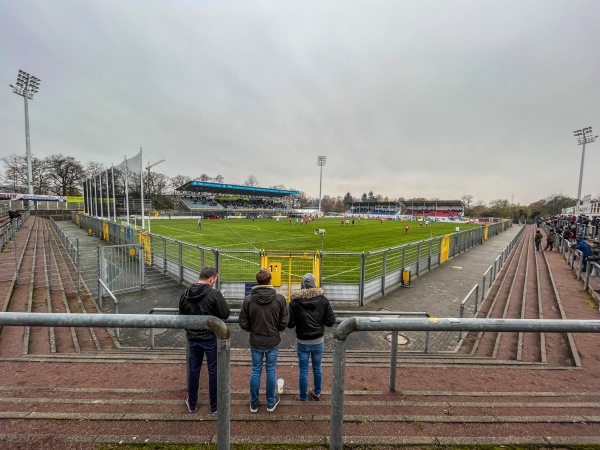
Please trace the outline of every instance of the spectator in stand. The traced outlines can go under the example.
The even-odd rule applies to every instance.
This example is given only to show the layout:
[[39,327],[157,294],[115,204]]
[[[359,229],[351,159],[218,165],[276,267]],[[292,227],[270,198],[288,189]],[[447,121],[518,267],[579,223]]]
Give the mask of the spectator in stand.
[[593,228],[594,227],[592,230],[592,239],[597,239],[598,237],[598,230],[600,223],[598,216],[594,216],[591,221],[590,224]]
[[557,235],[556,235],[555,231],[551,228],[547,236],[546,241],[546,245],[544,249],[542,250],[546,251],[548,248],[551,252],[553,250],[553,246],[556,240]]
[[[185,329],[188,342],[188,365],[187,369],[188,391],[188,396],[185,402],[189,412],[193,413],[197,411],[199,380],[202,364],[205,354],[209,376],[209,390],[210,414],[217,414],[217,340],[213,331],[202,329]],[[210,315],[223,320],[229,318],[230,310],[221,292],[213,288],[218,278],[217,270],[213,267],[206,267],[201,270],[198,282],[191,285],[180,297],[179,310],[179,315]]]
[[252,360],[252,368],[250,378],[250,412],[255,414],[258,410],[263,359],[266,365],[266,386],[267,412],[274,412],[281,398],[276,393],[276,369],[279,346],[281,339],[280,332],[284,331],[289,321],[289,312],[285,297],[277,292],[270,284],[271,278],[271,272],[266,269],[262,269],[257,272],[256,277],[257,284],[243,302],[239,317],[239,325],[241,329],[250,332],[249,342]]
[[535,234],[534,237],[534,241],[535,247],[534,251],[539,251],[541,246],[541,243],[543,236],[540,230],[541,229],[537,229]]
[[[290,320],[287,328],[296,328],[296,348],[298,357],[299,379],[299,396],[297,400],[302,401],[312,400],[319,401],[322,387],[322,369],[321,364],[324,347],[324,326],[330,327],[335,324],[335,316],[330,304],[322,289],[317,287],[315,278],[310,272],[303,276],[301,283],[301,290],[292,292],[290,306]],[[308,373],[309,359],[311,360],[313,373],[313,389],[308,392]]]
[[580,263],[581,271],[584,272],[586,271],[587,258],[591,255],[591,250],[589,246],[586,242],[582,237],[576,237],[576,243],[575,250],[580,250],[582,253],[582,257]]
[[570,242],[571,241],[573,237],[573,233],[572,232],[568,226],[564,226],[563,229],[563,233],[562,235],[564,239]]

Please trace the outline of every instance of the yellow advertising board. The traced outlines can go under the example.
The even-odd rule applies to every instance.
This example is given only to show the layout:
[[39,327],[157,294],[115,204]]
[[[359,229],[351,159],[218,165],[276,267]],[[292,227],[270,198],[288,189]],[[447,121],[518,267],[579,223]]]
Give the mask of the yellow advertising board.
[[151,265],[152,260],[151,247],[151,238],[149,233],[145,232],[140,232],[139,234],[140,244],[143,244],[144,248],[144,260],[147,265]]
[[66,202],[84,203],[84,197],[80,196],[66,196]]
[[442,239],[441,243],[440,254],[440,264],[441,264],[449,259],[449,252],[450,236],[452,235],[445,235]]

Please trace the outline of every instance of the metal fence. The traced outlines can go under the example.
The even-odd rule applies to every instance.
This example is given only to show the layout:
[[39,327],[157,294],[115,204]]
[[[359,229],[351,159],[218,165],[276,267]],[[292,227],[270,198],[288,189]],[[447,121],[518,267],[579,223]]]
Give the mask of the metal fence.
[[[600,333],[600,320],[558,320],[536,319],[476,319],[442,318],[435,321],[419,318],[389,318],[355,317],[344,320],[337,328],[334,333],[334,343],[332,376],[330,430],[330,449],[343,450],[343,411],[344,405],[346,340],[351,333],[362,331],[451,331],[459,333],[466,331],[530,332],[591,333]],[[391,354],[389,391],[396,392],[396,371],[395,348],[392,346]]]
[[[403,318],[353,317],[345,320],[335,329],[331,388],[330,431],[330,449],[343,450],[343,420],[347,338],[352,332],[369,331],[427,331],[444,331],[457,332],[468,331],[523,332],[600,333],[600,320],[496,319],[473,319],[439,318],[435,321],[425,318]],[[217,337],[217,366],[218,374],[217,395],[219,410],[217,417],[217,449],[222,450],[230,448],[231,397],[230,330],[224,322],[212,316],[185,316],[126,314],[94,314],[30,313],[14,313],[0,312],[0,326],[102,327],[205,329],[211,329]],[[391,346],[390,361],[389,389],[392,393],[396,390],[397,346]]]
[[[408,271],[412,277],[417,277],[442,264],[442,237],[434,237],[420,242],[369,252],[321,252],[320,257],[320,285],[330,301],[355,303],[361,306],[372,297],[385,294],[387,290],[401,284],[403,272]],[[191,283],[195,282],[202,267],[210,265],[216,267],[220,274],[218,287],[228,300],[241,300],[248,291],[248,287],[254,284],[256,271],[261,267],[261,250],[229,250],[213,249],[191,244],[148,232],[150,245],[146,249],[146,266],[182,282]],[[88,232],[116,245],[140,243],[141,232],[116,223],[109,223],[100,219],[73,213],[73,221]],[[449,234],[448,256],[453,257],[481,243],[490,236],[497,234],[511,225],[508,221]],[[300,287],[300,280],[293,278],[291,287],[285,282],[279,290],[284,294]]]
[[[23,232],[18,233],[25,221],[29,216],[29,212],[25,211],[20,218],[13,219],[0,228],[0,250],[4,253],[13,253],[12,257],[0,258],[0,281],[18,281],[20,263],[27,240]],[[31,231],[27,229],[25,231],[27,235]]]
[[514,237],[490,267],[483,274],[481,283],[477,283],[469,292],[461,302],[458,317],[462,318],[468,316],[474,316],[478,313],[479,309],[495,280],[524,231],[524,226]]

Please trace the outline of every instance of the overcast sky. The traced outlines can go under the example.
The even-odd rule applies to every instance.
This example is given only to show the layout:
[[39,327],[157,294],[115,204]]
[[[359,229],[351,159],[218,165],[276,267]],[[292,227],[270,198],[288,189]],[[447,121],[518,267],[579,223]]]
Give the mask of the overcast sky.
[[[20,68],[41,79],[40,91],[29,104],[32,155],[41,158],[58,153],[111,166],[143,149],[144,165],[166,159],[153,169],[169,176],[223,175],[224,182],[242,184],[252,173],[263,187],[283,184],[317,198],[319,191],[318,154],[328,157],[323,172],[323,194],[335,196],[350,192],[355,198],[369,191],[391,197],[456,199],[467,193],[484,202],[501,199],[527,204],[556,193],[576,197],[582,151],[571,132],[590,125],[600,133],[600,1],[596,0],[333,1],[135,0],[4,0],[0,2],[0,73],[5,87],[0,90],[0,156],[25,153],[24,101],[10,89]],[[600,196],[600,140],[587,145],[582,195]]]

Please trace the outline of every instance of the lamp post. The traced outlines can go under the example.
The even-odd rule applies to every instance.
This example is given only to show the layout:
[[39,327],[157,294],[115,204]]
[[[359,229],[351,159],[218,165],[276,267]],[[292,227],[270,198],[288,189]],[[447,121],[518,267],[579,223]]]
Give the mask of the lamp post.
[[573,133],[577,140],[578,145],[582,145],[582,151],[580,171],[578,189],[577,200],[575,212],[577,214],[580,210],[581,198],[582,182],[584,166],[585,148],[585,144],[588,143],[594,142],[598,136],[592,136],[592,127],[587,127],[582,129],[576,130]]
[[33,195],[33,182],[31,156],[30,139],[28,109],[28,99],[32,100],[34,94],[38,92],[40,80],[37,78],[21,70],[19,70],[17,78],[16,86],[10,85],[14,93],[23,97],[24,99],[25,118],[26,140],[27,178],[28,176],[28,193]]
[[322,169],[323,167],[326,163],[326,156],[318,156],[317,165],[320,166],[320,177],[319,198],[319,213],[321,213],[321,203],[322,195],[321,197],[322,179]]

